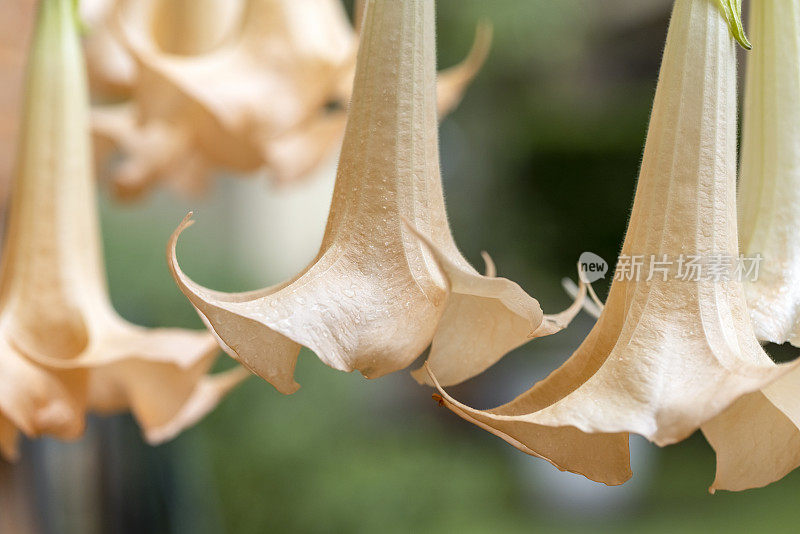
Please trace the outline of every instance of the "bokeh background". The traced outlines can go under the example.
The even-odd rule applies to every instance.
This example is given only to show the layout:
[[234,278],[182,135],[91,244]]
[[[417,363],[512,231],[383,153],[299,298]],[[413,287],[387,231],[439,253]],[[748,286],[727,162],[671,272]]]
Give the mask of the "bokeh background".
[[[153,448],[144,444],[131,417],[92,418],[86,438],[72,444],[41,440],[24,444],[22,462],[12,472],[28,489],[19,506],[30,506],[42,533],[179,533],[354,532],[708,532],[797,531],[800,472],[766,488],[738,494],[707,494],[714,472],[714,455],[700,434],[664,450],[632,437],[634,479],[620,487],[607,487],[564,472],[520,452],[442,408],[405,371],[374,381],[328,369],[304,348],[297,367],[298,393],[285,397],[255,377],[233,392],[208,418],[167,445]],[[480,250],[490,251],[502,275],[515,280],[539,299],[545,312],[557,312],[570,302],[561,288],[561,277],[572,276],[579,253],[592,250],[612,263],[621,243],[632,199],[671,6],[670,0],[438,0],[438,59],[442,68],[458,62],[471,44],[475,22],[486,18],[495,26],[492,54],[458,109],[441,123],[441,158],[448,210],[456,240],[467,258],[481,269]],[[102,190],[103,231],[112,299],[122,316],[141,325],[202,326],[170,278],[163,258],[166,239],[187,210],[194,209],[198,223],[182,239],[180,254],[185,270],[200,283],[223,290],[245,290],[276,283],[300,269],[313,252],[325,217],[331,169],[298,190],[274,189],[263,176],[224,176],[204,198],[187,198],[161,191],[136,204],[118,205]],[[593,320],[582,314],[566,332],[528,343],[481,376],[451,390],[456,397],[476,407],[490,408],[513,398],[565,361],[588,331]],[[608,286],[602,281],[595,286],[603,297]],[[221,356],[220,368],[231,365]]]

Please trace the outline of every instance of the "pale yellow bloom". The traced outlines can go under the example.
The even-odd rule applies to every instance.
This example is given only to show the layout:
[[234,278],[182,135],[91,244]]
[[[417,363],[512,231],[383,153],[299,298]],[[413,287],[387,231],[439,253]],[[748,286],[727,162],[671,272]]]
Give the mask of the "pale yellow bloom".
[[0,448],[5,456],[14,457],[17,429],[29,436],[50,435],[64,439],[77,438],[83,431],[85,410],[132,411],[150,442],[166,440],[210,410],[222,394],[247,375],[242,369],[210,377],[205,376],[218,351],[212,338],[204,333],[170,329],[149,330],[129,324],[114,312],[106,291],[95,198],[88,117],[89,108],[82,54],[76,31],[73,0],[42,0],[28,73],[26,101],[16,176],[11,193],[10,214],[0,272]]
[[720,282],[702,275],[697,281],[681,279],[674,263],[666,279],[660,275],[648,279],[649,259],[667,256],[674,262],[691,255],[708,260],[716,256],[738,258],[735,203],[736,145],[736,46],[718,4],[704,0],[677,0],[673,11],[632,214],[621,255],[645,259],[640,275],[614,280],[607,304],[594,328],[572,357],[552,374],[512,402],[491,411],[472,410],[442,392],[444,403],[460,416],[496,434],[526,452],[546,458],[557,466],[609,484],[621,483],[630,476],[626,432],[639,433],[660,446],[680,441],[748,393],[754,392],[786,374],[792,367],[775,365],[759,346],[749,320],[742,283],[732,276]]
[[219,293],[197,285],[180,270],[174,253],[178,235],[190,222],[187,217],[173,236],[167,252],[175,280],[229,354],[284,393],[296,391],[293,370],[301,345],[311,348],[324,363],[343,371],[357,370],[371,379],[407,367],[430,345],[429,363],[447,383],[457,383],[481,372],[511,350],[536,336],[552,333],[563,327],[578,310],[579,303],[562,315],[544,317],[538,303],[510,280],[494,277],[493,267],[483,277],[464,260],[453,241],[446,216],[439,169],[433,0],[404,1],[378,0],[368,2],[355,77],[354,92],[325,237],[316,259],[295,278],[273,287],[240,294]]

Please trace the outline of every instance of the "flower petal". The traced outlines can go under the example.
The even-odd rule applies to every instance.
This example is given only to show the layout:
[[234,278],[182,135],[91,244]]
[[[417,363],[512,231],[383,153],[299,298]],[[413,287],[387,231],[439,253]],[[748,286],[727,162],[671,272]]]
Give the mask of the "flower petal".
[[319,167],[326,158],[332,154],[340,146],[346,120],[346,113],[341,111],[324,114],[279,137],[273,138],[265,142],[265,155],[272,177],[279,182],[287,183],[311,176],[313,170]]
[[253,374],[242,367],[236,367],[230,370],[204,377],[197,383],[191,396],[181,406],[179,411],[170,418],[159,418],[167,421],[157,426],[155,422],[151,425],[142,423],[148,443],[159,444],[171,440],[185,429],[195,424],[216,407],[230,391]]
[[[255,2],[247,16],[239,38],[207,54],[185,57],[163,54],[146,31],[147,26],[140,20],[144,15],[122,17],[123,31],[126,43],[139,62],[145,76],[158,78],[160,86],[171,87],[196,104],[207,114],[209,126],[214,125],[225,130],[227,137],[235,136],[240,144],[249,142],[257,150],[249,134],[260,129],[276,133],[290,129],[310,116],[311,112],[324,104],[337,79],[334,75],[349,64],[354,44],[342,6],[333,0],[311,2],[305,0]],[[229,84],[228,80],[247,80],[246,84]],[[129,2],[126,7],[128,13],[134,6]],[[263,102],[275,102],[281,105],[264,105]],[[147,107],[148,101],[138,102]],[[151,115],[143,108],[146,117]],[[193,113],[201,110],[192,108]]]
[[[311,348],[325,364],[343,371],[358,370],[368,377],[373,378],[406,367],[427,347],[440,312],[417,287],[415,280],[402,270],[392,273],[378,267],[384,260],[332,247],[294,281],[254,292],[233,294],[215,292],[193,283],[181,270],[174,255],[178,235],[190,222],[187,218],[173,235],[169,250],[170,267],[179,286],[221,341],[226,352],[284,393],[291,393],[298,387],[292,378],[295,363],[301,345]],[[418,323],[420,317],[427,317],[427,321]],[[423,330],[419,324],[427,324]]]
[[168,364],[159,364],[138,360],[128,360],[96,369],[92,372],[89,406],[103,414],[130,409],[150,444],[158,444],[172,439],[182,431],[196,423],[215,407],[228,392],[250,375],[245,369],[238,367],[226,372],[205,376],[214,359],[212,354],[198,362],[190,369],[184,369]]
[[797,237],[800,220],[800,131],[796,126],[800,121],[800,37],[800,6],[795,2],[762,1],[752,3],[750,20],[753,40],[758,44],[748,55],[742,145],[742,159],[739,196],[739,213],[741,249],[746,256],[762,255],[756,278],[745,285],[745,289],[755,332],[759,339],[781,344],[787,341],[800,347],[800,286],[796,283],[800,276],[800,248]]
[[[709,490],[712,494],[719,489],[733,491],[762,487],[780,479],[800,465],[800,432],[796,423],[775,406],[768,397],[759,391],[739,398],[725,411],[702,426],[703,433],[716,453],[716,476]],[[796,406],[796,389],[786,400]]]
[[84,47],[92,93],[106,99],[116,99],[126,97],[130,95],[136,74],[136,65],[133,59],[119,42],[114,33],[112,20],[115,10],[116,0],[81,0],[80,5],[80,13],[89,30],[84,41]]
[[16,427],[7,418],[0,414],[0,461],[3,460],[10,462],[16,462],[19,458],[19,433]]
[[493,29],[492,25],[487,21],[482,21],[476,28],[474,41],[471,49],[466,58],[460,63],[444,70],[439,73],[437,81],[437,101],[438,113],[440,117],[446,116],[456,108],[462,99],[465,91],[482,68],[491,48]]
[[630,467],[628,435],[624,433],[608,434],[589,434],[569,426],[555,427],[533,424],[520,420],[507,420],[503,416],[520,416],[535,410],[540,403],[540,391],[546,390],[546,386],[535,392],[529,391],[507,404],[491,410],[481,411],[467,406],[451,398],[436,380],[434,374],[428,376],[441,394],[441,402],[458,416],[499,437],[523,452],[545,460],[561,470],[580,474],[594,481],[617,486],[628,480],[632,474]]
[[[140,125],[135,108],[132,103],[93,107],[92,112],[92,127],[99,169],[115,159],[110,157],[114,150],[120,151],[125,158],[121,162],[111,167],[110,172],[115,194],[123,200],[134,200],[166,176],[170,176],[170,182],[176,182],[175,174],[197,155],[191,154],[190,136],[173,124],[164,121],[152,120]],[[192,178],[194,182],[202,183],[202,172]]]
[[87,381],[87,373],[83,371],[50,371],[37,366],[0,339],[0,413],[29,437],[37,437],[45,434],[64,439],[73,439],[82,434],[84,427],[83,415],[85,406],[85,388]]
[[[508,352],[530,340],[542,324],[543,316],[539,303],[522,290],[517,284],[507,279],[483,276],[467,265],[459,255],[457,261],[451,261],[441,250],[408,223],[407,228],[420,240],[433,255],[449,283],[450,292],[445,310],[433,339],[427,363],[439,381],[445,385],[457,384],[479,374],[498,361]],[[422,383],[429,383],[424,369],[418,369],[411,374]]]

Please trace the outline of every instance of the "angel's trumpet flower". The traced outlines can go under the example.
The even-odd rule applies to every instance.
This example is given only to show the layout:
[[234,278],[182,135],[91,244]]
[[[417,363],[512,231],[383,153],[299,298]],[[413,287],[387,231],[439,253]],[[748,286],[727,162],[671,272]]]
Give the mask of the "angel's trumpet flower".
[[[138,72],[133,83],[133,99],[125,105],[98,109],[102,114],[95,123],[95,134],[106,143],[117,147],[123,155],[122,166],[111,170],[116,193],[123,199],[135,199],[163,179],[183,190],[200,191],[218,168],[244,173],[267,167],[278,182],[304,176],[329,154],[340,140],[345,118],[344,110],[327,110],[329,103],[336,101],[352,64],[356,38],[338,0],[271,0],[178,2],[188,16],[213,27],[221,17],[203,15],[203,11],[239,3],[240,22],[226,42],[205,53],[178,56],[163,48],[159,35],[184,34],[186,16],[172,16],[160,5],[175,4],[175,0],[116,1],[114,24],[119,27],[120,43],[136,62]],[[151,143],[154,136],[161,137],[167,132],[167,142]],[[197,41],[214,31],[198,32]]]
[[[119,0],[118,17],[126,49],[135,58],[139,73],[134,82],[133,110],[123,107],[104,110],[95,127],[96,134],[120,149],[126,161],[112,173],[120,197],[133,199],[161,180],[194,176],[199,190],[217,168],[249,173],[265,167],[276,182],[287,183],[307,176],[334,153],[341,144],[346,116],[344,109],[351,91],[355,47],[358,37],[347,19],[340,0],[248,0],[244,19],[234,36],[209,52],[184,57],[165,52],[149,20],[183,22],[183,17],[168,17],[153,9],[155,0],[130,2]],[[484,61],[492,38],[490,28],[481,24],[472,50],[464,63],[443,72],[439,82],[440,112],[452,111]],[[205,4],[222,1],[177,2],[194,13],[206,10]],[[166,128],[176,140],[157,144],[148,141]],[[215,21],[221,17],[196,17],[204,21]],[[190,168],[181,170],[182,161]],[[143,145],[156,145],[144,151]]]
[[[174,234],[167,251],[175,280],[229,354],[284,393],[291,393],[298,387],[292,376],[300,346],[310,347],[324,363],[343,371],[357,370],[371,379],[407,367],[431,344],[430,362],[448,384],[464,380],[484,370],[507,352],[535,336],[557,330],[569,317],[559,316],[544,321],[538,302],[509,280],[479,275],[458,253],[447,222],[440,178],[437,129],[434,18],[434,0],[376,0],[368,2],[363,34],[357,62],[354,92],[324,241],[315,260],[295,278],[280,285],[248,293],[228,294],[211,291],[196,284],[180,270],[174,253],[178,235],[190,222],[188,216]],[[423,244],[416,236],[416,231],[428,237]]]
[[[751,4],[750,26],[755,48],[748,54],[739,199],[740,235],[742,250],[749,255],[760,254],[763,258],[758,278],[744,286],[755,333],[760,340],[800,345],[800,287],[800,246],[796,243],[800,224],[800,86],[800,3],[796,0],[761,0]],[[739,490],[763,486],[781,478],[800,465],[800,373],[794,371],[762,390],[743,397],[721,415],[703,426],[703,431],[717,453],[717,474],[711,489]]]
[[207,378],[205,374],[213,362],[217,348],[212,337],[204,333],[169,329],[149,330],[129,324],[116,314],[106,293],[91,162],[88,100],[82,54],[77,34],[73,0],[41,0],[29,68],[25,108],[17,169],[11,195],[10,214],[0,272],[0,436],[3,453],[14,457],[17,428],[29,436],[50,435],[64,439],[75,438],[83,431],[85,410],[112,411],[131,409],[151,442],[167,439],[211,409],[221,396],[245,375],[243,369]]
[[[718,4],[707,0],[676,0],[670,25],[633,210],[608,302],[594,328],[570,359],[543,381],[507,405],[488,412],[470,409],[443,393],[446,405],[458,414],[507,439],[527,452],[540,453],[540,442],[550,435],[543,428],[552,427],[551,434],[568,427],[581,432],[607,434],[635,432],[662,446],[679,441],[744,395],[758,390],[792,369],[774,364],[758,344],[749,321],[742,284],[733,269],[738,260],[735,201],[736,143],[736,69],[735,45]],[[578,449],[564,439],[560,446],[572,450],[577,459],[568,457],[558,466],[580,472],[574,463],[598,451]],[[616,483],[626,475],[627,465],[622,466],[622,453],[618,453],[618,472],[607,469],[605,482]]]
[[[230,36],[241,17],[244,0],[142,0],[141,4],[150,16],[146,22],[155,42],[163,52],[168,54],[193,55],[206,53],[221,45]],[[81,16],[89,29],[84,45],[92,94],[101,99],[112,100],[130,97],[138,74],[135,59],[118,39],[115,24],[119,0],[84,0],[80,2]]]

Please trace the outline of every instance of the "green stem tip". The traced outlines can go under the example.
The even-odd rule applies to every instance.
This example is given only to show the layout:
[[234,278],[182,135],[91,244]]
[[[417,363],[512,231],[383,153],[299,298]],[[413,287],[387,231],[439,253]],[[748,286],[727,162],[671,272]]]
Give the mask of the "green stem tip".
[[742,20],[742,0],[716,0],[725,16],[733,36],[740,45],[747,50],[751,50],[752,46],[745,33]]

